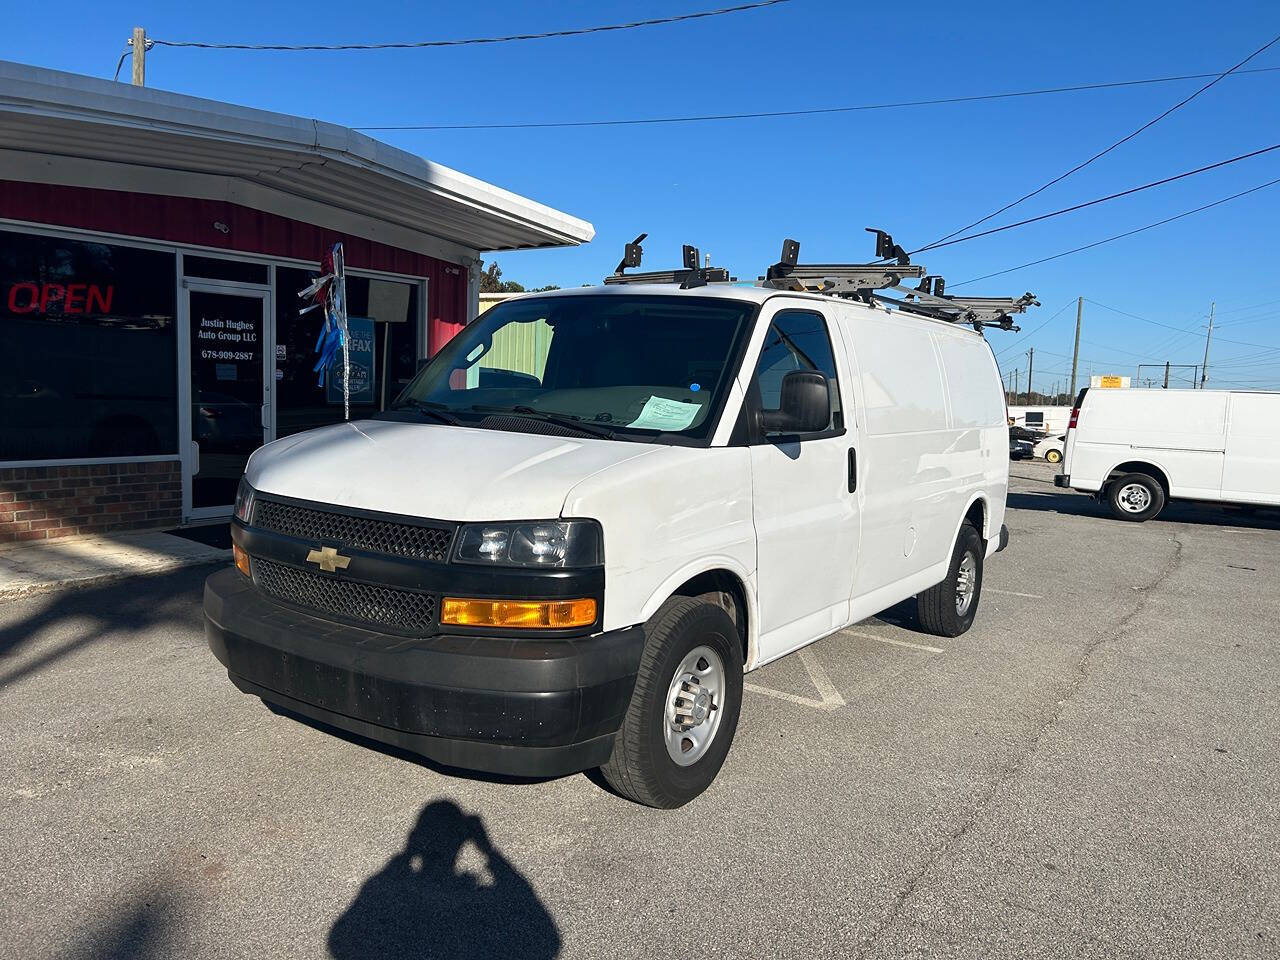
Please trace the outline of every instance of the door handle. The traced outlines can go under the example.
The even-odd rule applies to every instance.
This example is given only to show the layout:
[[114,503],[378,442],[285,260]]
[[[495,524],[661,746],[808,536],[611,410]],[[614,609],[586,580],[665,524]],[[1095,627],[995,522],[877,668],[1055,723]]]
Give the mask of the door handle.
[[856,449],[851,447],[848,451],[848,491],[852,493],[856,491],[857,487],[857,458]]

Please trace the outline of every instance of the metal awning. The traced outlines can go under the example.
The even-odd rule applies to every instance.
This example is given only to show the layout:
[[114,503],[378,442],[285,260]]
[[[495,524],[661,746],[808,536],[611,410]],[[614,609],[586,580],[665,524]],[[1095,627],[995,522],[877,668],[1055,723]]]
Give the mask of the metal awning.
[[18,159],[35,155],[104,163],[144,171],[168,172],[167,188],[141,192],[172,193],[181,176],[227,178],[248,186],[231,197],[280,195],[354,214],[478,252],[582,244],[594,237],[594,227],[588,222],[334,124],[0,60],[0,179],[24,179],[5,172],[31,168]]

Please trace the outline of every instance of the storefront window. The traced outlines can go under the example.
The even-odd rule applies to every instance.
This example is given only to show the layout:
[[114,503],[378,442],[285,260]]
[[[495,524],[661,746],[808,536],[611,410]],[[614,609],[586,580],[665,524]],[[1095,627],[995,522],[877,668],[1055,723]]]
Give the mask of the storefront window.
[[[383,279],[347,276],[348,313],[352,318],[352,344],[359,348],[352,356],[352,419],[369,416],[389,406],[416,373],[419,354],[419,284]],[[284,436],[343,420],[341,385],[317,385],[315,343],[323,321],[319,309],[300,316],[297,292],[310,284],[315,272],[280,267],[276,268],[276,372],[277,436]],[[365,332],[371,327],[373,336],[370,343]],[[373,322],[362,324],[358,320],[367,318]]]
[[177,454],[176,288],[174,254],[101,243],[0,231],[0,461]]

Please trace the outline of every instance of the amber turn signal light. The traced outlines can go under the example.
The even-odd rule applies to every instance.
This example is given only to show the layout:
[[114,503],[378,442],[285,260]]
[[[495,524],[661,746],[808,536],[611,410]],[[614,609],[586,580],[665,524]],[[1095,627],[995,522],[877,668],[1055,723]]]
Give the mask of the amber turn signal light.
[[557,629],[589,626],[595,623],[597,612],[597,600],[590,598],[543,601],[473,599],[445,597],[442,604],[441,625],[476,626],[506,628],[530,628]]
[[246,577],[250,577],[250,563],[248,554],[238,545],[233,544],[233,553],[234,563],[237,569]]

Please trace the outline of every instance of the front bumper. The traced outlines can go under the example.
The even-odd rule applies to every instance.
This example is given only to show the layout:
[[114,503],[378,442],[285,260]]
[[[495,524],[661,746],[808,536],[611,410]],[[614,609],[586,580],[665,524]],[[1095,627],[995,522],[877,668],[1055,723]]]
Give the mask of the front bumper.
[[454,766],[517,776],[556,776],[599,766],[607,760],[631,696],[645,637],[638,626],[585,637],[557,640],[441,635],[414,640],[327,621],[270,601],[233,568],[208,577],[203,595],[207,643],[238,689],[302,716]]

